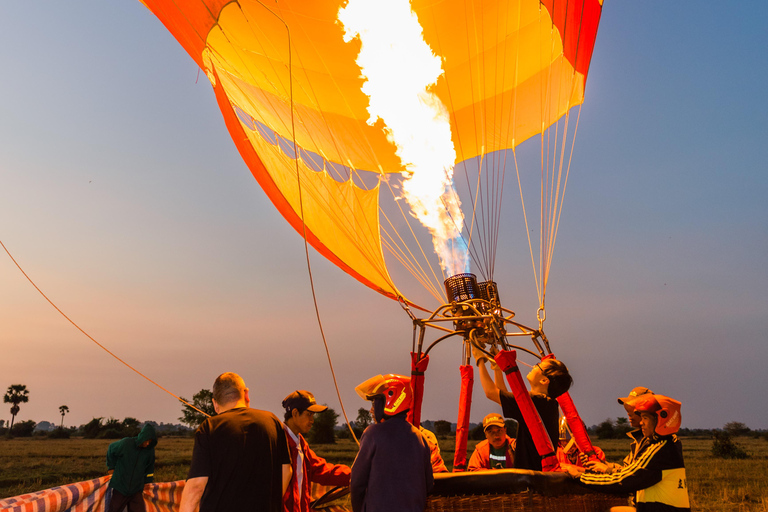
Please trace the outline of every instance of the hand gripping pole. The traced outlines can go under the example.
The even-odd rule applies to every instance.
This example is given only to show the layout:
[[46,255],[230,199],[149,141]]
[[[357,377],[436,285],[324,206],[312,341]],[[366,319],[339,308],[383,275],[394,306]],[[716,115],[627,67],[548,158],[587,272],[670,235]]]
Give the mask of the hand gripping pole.
[[533,403],[525,385],[516,362],[516,350],[503,350],[498,353],[494,359],[504,373],[526,424],[530,432],[537,451],[542,459],[542,468],[544,472],[556,471],[560,469],[552,443],[543,424],[540,416]]
[[[567,392],[559,396],[557,400],[565,417],[576,444],[580,452],[588,456],[589,460],[598,460],[594,448],[581,418],[569,393]],[[554,358],[554,354],[548,354],[544,359]]]

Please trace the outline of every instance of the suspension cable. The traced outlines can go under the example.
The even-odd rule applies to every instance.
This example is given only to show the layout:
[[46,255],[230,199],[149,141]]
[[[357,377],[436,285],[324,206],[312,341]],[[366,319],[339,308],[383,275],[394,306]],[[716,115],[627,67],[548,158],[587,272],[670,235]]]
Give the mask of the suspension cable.
[[201,410],[147,376],[108,349],[91,336],[67,315],[41,290],[23,269],[0,239],[0,244],[10,258],[23,275],[51,306],[58,312],[79,331],[99,347],[122,364],[140,376],[175,398],[189,407],[210,418],[209,414]]
[[320,314],[314,282],[309,251],[309,244],[307,240],[307,231],[304,213],[303,197],[299,164],[299,154],[296,140],[293,89],[293,81],[291,35],[288,25],[282,18],[259,0],[260,4],[284,24],[288,37],[288,76],[291,119],[291,133],[295,157],[295,166],[298,190],[299,214],[302,224],[302,237],[304,241],[305,254],[309,279],[317,321],[335,388],[346,424],[355,442],[359,445],[360,443],[351,426],[341,398],[340,392]]

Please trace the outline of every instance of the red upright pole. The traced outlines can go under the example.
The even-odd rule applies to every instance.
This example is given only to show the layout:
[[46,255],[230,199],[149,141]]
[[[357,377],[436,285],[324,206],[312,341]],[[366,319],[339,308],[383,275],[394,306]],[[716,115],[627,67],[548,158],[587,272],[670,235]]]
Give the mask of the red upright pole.
[[470,413],[474,380],[473,375],[473,366],[469,365],[463,365],[460,367],[461,377],[461,387],[458,418],[457,423],[456,437],[453,472],[462,472],[466,470],[467,462],[467,445]]
[[542,459],[542,468],[545,472],[559,470],[559,464],[556,457],[554,448],[541,419],[533,403],[525,385],[516,362],[516,350],[501,351],[493,358],[505,374],[509,385],[531,435],[537,451]]
[[[598,460],[594,448],[581,418],[569,393],[567,392],[559,396],[557,400],[564,415],[573,436],[576,444],[580,452],[586,454],[590,460]],[[554,358],[554,354],[549,354],[543,359]]]
[[411,385],[413,392],[413,401],[412,406],[408,414],[408,421],[417,428],[419,428],[425,376],[424,375],[429,363],[429,356],[427,355],[411,352]]

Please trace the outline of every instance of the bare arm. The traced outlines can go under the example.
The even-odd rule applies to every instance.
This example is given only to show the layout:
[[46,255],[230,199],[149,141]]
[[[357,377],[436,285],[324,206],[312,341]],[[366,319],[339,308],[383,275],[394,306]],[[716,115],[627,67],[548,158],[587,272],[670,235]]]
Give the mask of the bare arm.
[[499,388],[492,380],[486,366],[485,361],[482,361],[478,366],[481,384],[487,398],[495,402],[500,404],[500,395]]
[[204,477],[199,477],[191,478],[187,480],[183,490],[179,511],[180,512],[195,512],[199,505],[203,493],[208,481],[208,476]]
[[505,378],[503,372],[498,365],[494,365],[494,378],[496,387],[501,390],[508,391]]
[[291,479],[293,474],[292,465],[290,464],[282,464],[282,494],[285,495],[286,490],[287,490]]

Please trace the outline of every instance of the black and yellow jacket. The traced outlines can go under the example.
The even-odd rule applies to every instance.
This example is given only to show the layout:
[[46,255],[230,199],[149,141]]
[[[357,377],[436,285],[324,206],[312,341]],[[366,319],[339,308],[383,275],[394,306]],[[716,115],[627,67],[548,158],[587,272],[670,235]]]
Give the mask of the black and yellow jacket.
[[610,474],[584,473],[580,478],[580,483],[592,489],[610,493],[629,493],[636,492],[636,506],[638,512],[690,511],[686,477],[681,444],[676,435],[656,436],[641,443],[634,460],[620,470]]

